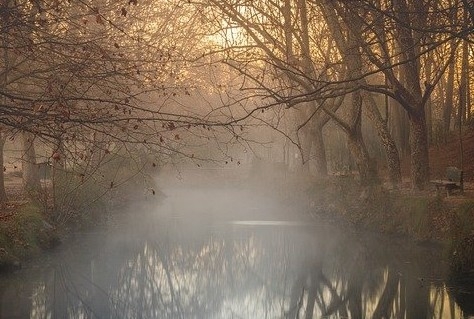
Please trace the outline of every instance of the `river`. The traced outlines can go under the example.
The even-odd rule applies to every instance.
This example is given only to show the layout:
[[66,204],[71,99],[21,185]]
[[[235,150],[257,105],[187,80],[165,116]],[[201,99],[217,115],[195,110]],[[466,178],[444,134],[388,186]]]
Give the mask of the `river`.
[[134,204],[113,223],[89,233],[77,233],[63,245],[37,261],[26,264],[22,270],[0,277],[0,318],[141,318],[252,319],[275,318],[469,318],[473,292],[447,282],[447,265],[440,249],[429,245],[418,245],[405,240],[363,233],[327,225],[299,211],[298,205],[283,204],[277,199],[239,188],[165,189],[167,196],[160,205],[145,201]]

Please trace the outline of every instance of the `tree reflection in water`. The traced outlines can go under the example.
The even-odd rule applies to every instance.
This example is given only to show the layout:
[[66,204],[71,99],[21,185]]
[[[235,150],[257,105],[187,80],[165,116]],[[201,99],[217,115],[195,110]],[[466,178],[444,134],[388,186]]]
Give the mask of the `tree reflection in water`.
[[[135,228],[128,223],[116,233],[101,234],[100,239],[80,240],[77,246],[59,254],[54,268],[25,270],[0,287],[2,318],[28,317],[37,318],[257,318],[307,319],[317,318],[463,318],[461,311],[448,293],[442,280],[444,270],[436,252],[429,248],[412,247],[400,242],[389,242],[346,232],[338,232],[332,228],[289,225],[267,226],[236,225],[222,220],[193,220],[145,216],[141,216]],[[16,298],[20,294],[27,297]]]

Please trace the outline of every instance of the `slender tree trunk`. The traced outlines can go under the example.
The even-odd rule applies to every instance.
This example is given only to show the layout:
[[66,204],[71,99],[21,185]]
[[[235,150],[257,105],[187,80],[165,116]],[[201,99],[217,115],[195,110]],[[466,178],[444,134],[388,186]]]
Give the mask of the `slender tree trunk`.
[[351,132],[348,136],[348,144],[350,153],[354,157],[360,177],[360,182],[362,186],[367,186],[374,183],[376,179],[375,174],[376,176],[374,165],[370,162],[368,152],[366,148],[365,144],[360,134],[351,134]]
[[[456,62],[454,58],[449,66],[446,81],[446,89],[444,102],[443,115],[443,132],[445,142],[447,142],[447,138],[448,138],[451,126],[451,122],[453,109],[454,95],[454,84],[455,66]],[[454,48],[450,54],[455,54]]]
[[443,115],[444,133],[445,140],[446,142],[449,135],[450,127],[451,126],[452,110],[454,91],[454,76],[455,66],[454,68],[455,61],[449,66],[448,70],[446,87],[446,91],[444,103]]
[[0,205],[4,205],[7,201],[7,197],[5,188],[4,173],[5,169],[4,168],[4,156],[3,158],[4,152],[4,147],[6,140],[5,134],[0,132],[0,169],[2,169],[2,171],[0,175]]
[[391,99],[389,99],[391,119],[390,124],[390,133],[393,137],[399,150],[401,155],[405,157],[409,154],[409,142],[408,144],[409,136],[409,131],[410,131],[408,123],[407,115],[398,101]]
[[467,81],[466,86],[466,101],[467,111],[466,109],[467,116],[467,120],[470,121],[472,117],[471,102],[472,101],[471,96],[471,85],[470,68],[465,69]]
[[319,176],[327,176],[328,172],[327,165],[327,160],[325,147],[323,135],[323,127],[318,123],[314,126],[312,137],[313,135],[313,140],[314,152],[316,168],[316,174]]
[[367,114],[369,118],[374,124],[377,130],[378,135],[384,148],[387,159],[387,165],[388,169],[389,179],[393,187],[398,188],[402,178],[401,173],[400,156],[397,147],[393,138],[389,131],[386,120],[385,122],[382,117],[372,96],[367,93],[363,93],[364,99],[366,102],[367,107],[366,108]]
[[40,180],[38,172],[38,168],[36,164],[36,154],[34,144],[34,135],[28,132],[22,132],[23,146],[22,168],[23,178],[23,187],[27,195],[32,198],[36,199],[41,189]]
[[376,178],[376,174],[373,163],[371,162],[362,134],[362,118],[361,114],[362,110],[362,97],[360,91],[352,92],[352,116],[355,120],[352,127],[348,132],[348,143],[349,149],[355,160],[360,176],[361,185],[366,186],[375,182]]
[[318,110],[315,115],[313,110],[319,107],[316,101],[306,104],[304,109],[298,111],[296,118],[300,124],[298,132],[302,134],[298,134],[302,150],[302,158],[304,166],[308,163],[310,159],[315,165],[315,174],[320,177],[327,176],[328,171],[327,166],[327,162],[325,146],[323,133],[323,129],[330,119],[322,110]]
[[[432,143],[433,139],[433,116],[431,98],[427,100],[425,108],[426,110],[425,114],[427,123],[427,128],[428,140],[430,144]],[[425,78],[428,79],[431,77],[433,63],[434,63],[432,55],[429,54],[426,58],[425,61]]]
[[462,125],[466,121],[467,117],[467,110],[469,106],[467,103],[468,99],[467,97],[469,93],[468,89],[468,79],[469,59],[469,43],[466,41],[464,41],[462,47],[462,63],[460,80],[459,93],[459,111],[461,114]]
[[[316,174],[319,176],[327,176],[328,171],[327,168],[327,161],[323,135],[322,131],[324,126],[328,123],[329,119],[323,112],[318,111],[317,118],[311,120],[310,126],[311,124],[310,132],[312,139],[312,144],[313,152],[316,163]],[[314,76],[313,64],[311,59],[310,38],[308,26],[308,16],[306,0],[297,0],[297,9],[300,14],[301,36],[301,42],[302,62],[303,70],[309,75]],[[314,102],[311,104],[315,110],[319,107],[318,103]]]
[[[390,125],[390,131],[397,145],[400,154],[404,157],[409,156],[410,152],[409,143],[409,131],[408,116],[399,101],[389,98],[390,112],[391,116],[390,117],[391,120]],[[393,69],[393,73],[395,77],[399,78],[401,83],[406,83],[406,74],[405,69],[401,64],[403,59],[401,55],[395,53],[402,50],[399,44],[395,43],[394,45],[396,46],[391,53],[396,56],[394,63],[398,65]]]
[[284,18],[284,24],[286,52],[287,63],[290,64],[292,63],[294,58],[293,41],[292,23],[291,12],[291,0],[284,0],[284,5],[282,9],[283,14]]
[[311,132],[309,128],[310,127],[305,127],[299,132],[301,132],[300,136],[301,158],[301,165],[298,170],[304,174],[309,174],[310,172],[310,168],[309,164],[310,156],[312,148],[312,139]]

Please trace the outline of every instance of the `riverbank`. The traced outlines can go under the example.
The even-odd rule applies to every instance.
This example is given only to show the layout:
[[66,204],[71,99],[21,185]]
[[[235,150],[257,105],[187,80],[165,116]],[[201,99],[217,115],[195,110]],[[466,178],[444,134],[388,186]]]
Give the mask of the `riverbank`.
[[[8,201],[0,207],[0,272],[6,272],[20,268],[22,264],[57,246],[63,242],[67,242],[72,232],[90,231],[95,228],[106,225],[114,219],[124,206],[140,195],[136,185],[118,187],[111,190],[103,190],[90,183],[75,185],[72,192],[74,196],[67,204],[63,210],[55,210],[52,198],[51,200],[52,188],[50,180],[41,180],[42,191],[33,201],[23,192],[21,171],[13,170],[4,175]],[[147,194],[146,200],[160,201],[164,195],[156,188],[151,196]],[[142,193],[140,200],[145,199]],[[71,186],[68,182],[65,187]]]
[[[295,202],[295,207],[305,206],[307,213],[316,218],[332,223],[393,236],[403,236],[419,242],[426,242],[440,244],[447,248],[447,252],[452,258],[455,271],[471,271],[474,264],[474,185],[467,183],[464,194],[456,193],[449,197],[444,194],[437,194],[433,187],[421,192],[415,192],[406,187],[395,190],[380,185],[361,191],[355,176],[333,176],[317,180],[290,175],[283,180],[271,182],[259,179],[260,183],[250,182],[259,192],[268,192],[273,196]],[[51,248],[58,244],[62,233],[49,216],[43,214],[40,208],[28,203],[21,193],[21,182],[18,178],[7,181],[10,198],[17,199],[8,203],[0,213],[0,269],[13,269],[19,266],[22,261],[40,254],[42,250]],[[81,215],[81,220],[86,220],[88,227],[93,227],[98,221]],[[239,179],[239,187],[250,187]]]
[[361,190],[354,178],[338,176],[312,183],[307,189],[306,196],[311,199],[308,204],[308,212],[316,218],[321,218],[331,223],[345,224],[353,228],[385,234],[389,236],[403,236],[420,243],[429,243],[442,245],[451,262],[453,273],[474,273],[474,196],[472,186],[469,182],[464,193],[456,193],[448,197],[443,193],[438,194],[434,188],[429,188],[424,191],[415,191],[407,189],[390,190],[381,186],[375,186],[369,189]]
[[21,263],[37,256],[43,251],[52,248],[59,244],[59,236],[55,227],[48,223],[38,207],[23,201],[18,202],[9,202],[3,209],[0,218],[0,272],[13,270],[21,267]]

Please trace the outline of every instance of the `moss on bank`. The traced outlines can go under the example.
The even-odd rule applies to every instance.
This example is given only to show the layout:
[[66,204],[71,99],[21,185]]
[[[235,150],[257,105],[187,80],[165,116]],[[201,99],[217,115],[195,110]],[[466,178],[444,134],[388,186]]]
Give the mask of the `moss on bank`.
[[30,258],[38,254],[44,249],[50,248],[58,243],[58,238],[53,227],[46,222],[43,218],[41,211],[38,207],[31,204],[26,204],[16,208],[15,212],[8,216],[3,218],[0,224],[0,270],[7,270],[19,267],[22,260]]

